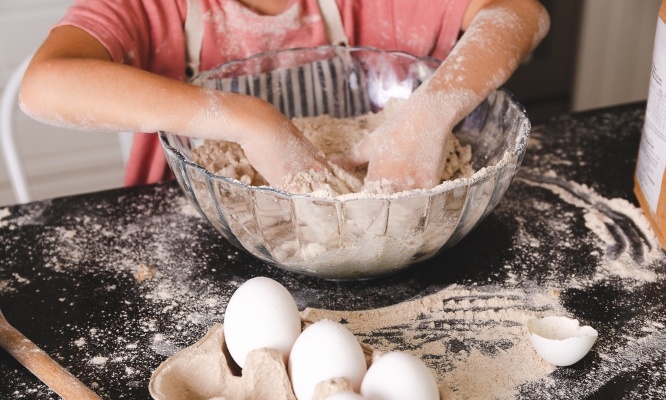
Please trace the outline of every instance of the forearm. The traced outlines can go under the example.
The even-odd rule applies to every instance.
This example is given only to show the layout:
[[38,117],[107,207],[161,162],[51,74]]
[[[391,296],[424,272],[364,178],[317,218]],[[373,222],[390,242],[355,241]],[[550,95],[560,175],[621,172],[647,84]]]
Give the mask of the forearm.
[[208,139],[232,141],[241,145],[251,163],[273,186],[280,187],[285,176],[303,171],[328,169],[325,159],[315,147],[307,141],[290,120],[271,105],[259,98],[207,89],[111,61],[106,49],[95,39],[82,30],[68,26],[55,29],[35,55],[24,77],[21,92],[21,106],[27,114],[46,123],[91,131],[133,131],[144,132],[167,131],[175,134]]
[[548,14],[540,3],[530,0],[494,0],[488,2],[474,15],[461,38],[449,55],[422,90],[430,101],[445,103],[448,113],[449,125],[454,125],[462,119],[493,91],[506,82],[525,58],[540,42],[548,31],[549,25]]
[[429,79],[412,94],[401,110],[400,114],[390,119],[354,148],[352,159],[359,164],[368,160],[368,172],[366,183],[381,182],[383,187],[389,187],[396,191],[414,188],[431,188],[440,182],[446,159],[445,144],[453,127],[476,107],[489,94],[507,80],[526,56],[540,41],[548,30],[549,22],[546,12],[537,0],[471,0],[463,25],[465,33],[449,55]]
[[236,121],[235,115],[247,115],[253,107],[262,107],[253,99],[205,89],[128,66],[101,59],[64,57],[45,60],[36,60],[26,73],[21,95],[22,108],[31,116],[46,123],[91,131],[129,131],[152,132],[162,130],[185,135],[242,142],[246,137],[237,134],[242,130],[243,121]]

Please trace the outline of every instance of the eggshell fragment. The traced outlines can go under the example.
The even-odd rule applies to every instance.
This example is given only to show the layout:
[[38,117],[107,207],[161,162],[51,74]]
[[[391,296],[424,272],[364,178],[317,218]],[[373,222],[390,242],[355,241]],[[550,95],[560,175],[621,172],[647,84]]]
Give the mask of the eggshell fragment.
[[598,332],[590,326],[580,326],[578,320],[560,316],[549,316],[539,319],[531,319],[527,322],[528,336],[537,353],[546,361],[557,366],[569,366],[581,360],[590,350],[598,337]]
[[301,324],[300,315],[295,301],[288,290],[275,280],[265,277],[256,277],[245,282],[236,290],[230,299],[226,308],[224,319],[225,338],[229,352],[238,365],[243,369],[247,354],[251,351],[262,348],[270,348],[278,350],[286,362],[292,347],[301,331]]

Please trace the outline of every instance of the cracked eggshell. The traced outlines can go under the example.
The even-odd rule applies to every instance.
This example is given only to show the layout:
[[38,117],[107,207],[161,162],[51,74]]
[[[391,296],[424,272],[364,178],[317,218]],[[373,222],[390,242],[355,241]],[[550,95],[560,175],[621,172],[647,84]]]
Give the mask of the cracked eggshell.
[[537,353],[546,361],[557,366],[569,366],[579,361],[590,351],[598,336],[598,332],[590,326],[580,326],[578,320],[560,316],[549,316],[537,319],[531,319],[527,322],[528,336]]

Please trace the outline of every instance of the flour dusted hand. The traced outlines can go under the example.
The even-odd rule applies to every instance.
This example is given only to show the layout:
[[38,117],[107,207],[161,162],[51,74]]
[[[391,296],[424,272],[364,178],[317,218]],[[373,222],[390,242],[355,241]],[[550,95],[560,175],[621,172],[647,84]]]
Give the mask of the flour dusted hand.
[[307,140],[300,130],[287,117],[265,101],[247,96],[239,96],[238,100],[243,99],[251,104],[236,114],[246,116],[242,118],[228,119],[224,125],[213,123],[216,129],[225,131],[242,149],[249,162],[272,187],[283,189],[286,178],[304,171],[310,171],[322,174],[331,174],[331,170],[323,153]]
[[429,189],[437,184],[445,163],[445,147],[452,128],[479,105],[491,92],[505,83],[521,62],[544,37],[550,26],[548,14],[538,1],[516,0],[482,0],[470,2],[463,26],[464,33],[452,50],[429,79],[414,91],[400,115],[392,118],[356,147],[353,158],[356,163],[368,162],[368,173],[364,186],[379,185],[397,191],[418,188]]
[[352,160],[358,164],[369,162],[364,187],[369,188],[379,188],[383,191],[397,192],[419,188],[429,189],[441,183],[446,157],[446,145],[451,135],[451,127],[440,123],[428,113],[427,109],[417,108],[411,103],[406,103],[401,111],[388,120],[355,147],[352,152]]

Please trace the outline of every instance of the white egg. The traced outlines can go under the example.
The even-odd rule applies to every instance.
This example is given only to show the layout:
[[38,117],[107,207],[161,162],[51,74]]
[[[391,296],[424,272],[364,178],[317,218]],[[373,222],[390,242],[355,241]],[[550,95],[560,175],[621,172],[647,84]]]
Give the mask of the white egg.
[[347,378],[352,386],[353,390],[358,391],[362,380],[367,368],[366,360],[362,348],[353,333],[339,323],[328,320],[320,320],[309,326],[303,331],[294,344],[289,358],[288,367],[289,374],[296,397],[300,400],[312,400],[316,385],[320,382],[335,378]]
[[281,352],[286,363],[292,347],[301,331],[301,322],[299,312],[294,299],[286,288],[274,280],[264,277],[257,277],[247,281],[236,290],[228,302],[224,318],[224,332],[226,344],[230,354],[236,363],[242,368],[245,362],[246,356],[250,351],[262,348],[272,348]]
[[420,358],[405,352],[395,351],[385,354],[371,364],[361,384],[360,394],[368,399],[397,400],[407,399],[414,400],[440,400],[439,392],[437,383],[431,371]]
[[325,398],[325,400],[364,400],[365,398],[360,395],[356,393],[347,391],[342,391],[344,392],[338,392],[331,395]]
[[530,340],[536,351],[543,359],[552,364],[558,366],[568,366],[577,362],[581,359],[588,353],[598,337],[597,331],[589,326],[580,326],[578,320],[560,316],[548,316],[540,319],[531,319],[527,322],[528,334]]

